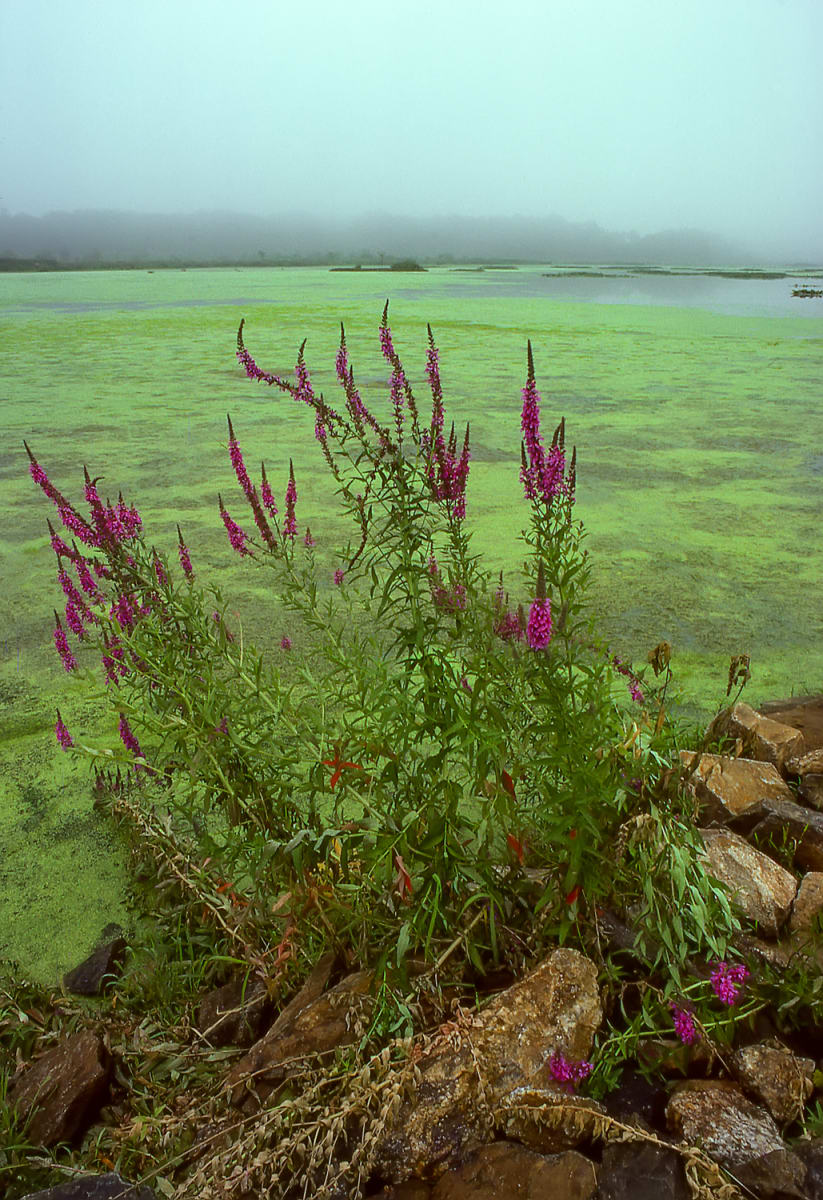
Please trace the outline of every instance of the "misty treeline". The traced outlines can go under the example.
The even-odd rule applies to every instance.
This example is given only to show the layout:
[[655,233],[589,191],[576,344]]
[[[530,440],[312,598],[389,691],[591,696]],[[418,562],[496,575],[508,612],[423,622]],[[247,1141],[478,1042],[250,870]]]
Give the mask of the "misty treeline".
[[423,218],[371,215],[346,220],[296,215],[263,217],[231,212],[204,212],[189,214],[157,214],[88,210],[49,213],[40,217],[0,210],[0,259],[41,260],[69,264],[166,262],[195,263],[244,262],[356,262],[381,264],[409,258],[435,262],[480,262],[484,261],[674,263],[686,265],[747,264],[756,261],[745,249],[698,230],[676,230],[646,235],[610,232],[591,222],[572,222],[556,215],[543,218]]

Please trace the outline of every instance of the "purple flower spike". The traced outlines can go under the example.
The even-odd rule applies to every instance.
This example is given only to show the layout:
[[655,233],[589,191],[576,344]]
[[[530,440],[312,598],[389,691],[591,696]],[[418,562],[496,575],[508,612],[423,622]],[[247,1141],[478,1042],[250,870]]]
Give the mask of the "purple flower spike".
[[73,747],[74,743],[69,731],[62,718],[59,709],[57,709],[57,721],[55,727],[55,732],[56,738],[60,746],[65,750]]
[[232,548],[240,554],[245,555],[249,553],[246,544],[247,537],[244,532],[229,515],[224,506],[222,501],[222,497],[218,495],[219,506],[220,514],[227,532]]
[[311,532],[310,527],[307,526],[306,531],[304,537],[304,544],[307,548],[311,548],[315,546],[315,540]]
[[343,582],[344,576],[344,571],[338,567],[334,573],[334,582],[337,587],[341,586]]
[[672,1013],[675,1030],[681,1042],[686,1045],[692,1045],[698,1038],[698,1033],[692,1013],[671,1000],[669,1006]]
[[283,537],[289,537],[293,540],[297,533],[297,527],[295,513],[297,494],[293,468],[293,463],[290,459],[290,465],[289,480],[286,491],[285,498],[285,519],[283,529]]
[[744,964],[731,965],[724,961],[720,961],[715,966],[710,978],[712,989],[723,1004],[732,1007],[737,1003],[742,993],[744,983],[750,973]]
[[125,748],[133,753],[136,757],[143,757],[139,742],[131,730],[125,714],[121,714],[118,727],[120,736]]
[[188,580],[193,580],[194,574],[191,562],[188,548],[184,542],[179,524],[177,525],[178,539],[178,552],[179,560],[185,576]]
[[292,648],[292,644],[291,640],[287,635],[283,635],[280,642],[280,648],[285,651],[290,651]]
[[262,501],[269,514],[272,518],[276,516],[278,511],[273,495],[272,490],[266,475],[265,464],[261,462],[261,491]]
[[69,646],[67,637],[59,616],[55,611],[56,625],[53,636],[56,649],[61,658],[66,671],[71,671],[77,668],[77,662]]
[[532,603],[529,611],[526,635],[529,647],[534,651],[546,649],[551,641],[552,631],[551,610],[549,598],[537,598]]

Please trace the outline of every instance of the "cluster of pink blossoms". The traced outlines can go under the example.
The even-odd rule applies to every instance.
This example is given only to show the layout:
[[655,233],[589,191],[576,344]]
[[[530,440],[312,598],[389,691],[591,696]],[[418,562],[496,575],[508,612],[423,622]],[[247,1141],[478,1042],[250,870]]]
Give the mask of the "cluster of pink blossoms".
[[551,1077],[555,1082],[565,1085],[570,1092],[578,1084],[584,1081],[591,1074],[593,1067],[591,1063],[586,1061],[577,1062],[567,1059],[562,1053],[554,1052],[548,1060],[548,1069]]
[[710,980],[713,991],[724,1005],[733,1006],[737,1003],[742,993],[743,986],[750,973],[746,966],[742,964],[731,965],[724,961],[720,961],[715,966],[711,974]]

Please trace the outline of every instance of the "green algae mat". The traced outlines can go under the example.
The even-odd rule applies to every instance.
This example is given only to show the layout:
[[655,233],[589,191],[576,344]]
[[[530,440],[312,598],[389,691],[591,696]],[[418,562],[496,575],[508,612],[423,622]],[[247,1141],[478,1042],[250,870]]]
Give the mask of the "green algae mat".
[[344,533],[318,460],[309,415],[281,392],[249,383],[234,361],[234,336],[243,315],[247,347],[265,369],[289,375],[303,337],[314,383],[334,403],[334,358],[342,318],[359,386],[371,405],[386,403],[386,373],[375,332],[387,295],[395,343],[426,412],[425,326],[431,322],[440,351],[448,417],[471,425],[473,457],[468,493],[468,522],[489,567],[514,571],[520,558],[516,536],[525,517],[519,482],[520,401],[527,337],[532,339],[545,427],[566,416],[568,437],[578,445],[578,513],[586,525],[596,573],[592,600],[613,650],[639,667],[655,642],[669,640],[687,717],[700,720],[722,700],[730,654],[751,654],[750,701],[823,687],[823,614],[821,604],[823,481],[823,303],[791,300],[791,281],[704,278],[546,278],[541,268],[466,273],[443,267],[419,274],[332,273],[324,269],[223,269],[0,275],[0,397],[5,435],[1,456],[2,662],[0,666],[0,955],[43,982],[52,982],[89,952],[106,923],[129,925],[126,854],[116,835],[94,811],[88,769],[60,753],[53,738],[56,704],[77,738],[114,745],[117,735],[76,680],[64,675],[50,638],[59,594],[45,523],[51,508],[28,477],[23,437],[67,496],[81,501],[83,464],[112,498],[120,491],[140,508],[148,538],[171,551],[181,522],[199,578],[220,586],[245,637],[276,650],[283,632],[301,641],[266,591],[265,577],[232,555],[217,511],[218,489],[236,518],[245,520],[225,449],[227,411],[249,462],[264,457],[276,493],[285,489],[289,458],[294,458],[300,527],[310,524],[329,577]]

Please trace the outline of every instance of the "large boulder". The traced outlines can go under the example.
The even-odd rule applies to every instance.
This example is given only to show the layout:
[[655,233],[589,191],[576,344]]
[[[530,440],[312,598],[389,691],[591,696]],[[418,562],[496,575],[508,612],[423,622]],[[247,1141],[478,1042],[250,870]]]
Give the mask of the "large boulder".
[[765,1110],[747,1099],[737,1084],[718,1080],[688,1080],[676,1087],[667,1106],[667,1122],[672,1132],[690,1144],[701,1146],[705,1153],[747,1187],[764,1196],[794,1197],[804,1200],[806,1169],[801,1161],[784,1143],[772,1118]]
[[823,747],[823,695],[819,694],[765,702],[760,704],[761,712],[772,719],[795,728],[803,734],[806,750],[810,751]]
[[756,849],[736,833],[723,829],[706,829],[701,831],[710,874],[727,887],[739,909],[767,935],[775,937],[788,917],[797,891],[797,884],[794,876],[765,854]]
[[788,800],[768,800],[763,801],[763,816],[748,835],[754,840],[772,841],[780,845],[791,839],[795,844],[794,861],[797,866],[809,871],[823,871],[823,814]]
[[704,815],[711,819],[725,822],[749,813],[759,814],[763,801],[768,799],[793,801],[794,795],[776,768],[771,764],[749,759],[682,751],[680,757],[682,764],[692,769],[689,781],[701,806]]
[[108,1093],[110,1061],[102,1041],[90,1031],[84,1031],[70,1037],[28,1065],[12,1083],[7,1102],[24,1117],[30,1117],[27,1138],[36,1145],[51,1146],[64,1141],[71,1141],[87,1129],[97,1117]]
[[[417,1060],[414,1092],[394,1113],[382,1137],[375,1169],[382,1178],[398,1182],[413,1175],[437,1177],[494,1137],[494,1113],[517,1095],[518,1090],[544,1092],[547,1102],[556,1103],[568,1094],[550,1079],[549,1060],[554,1053],[573,1063],[586,1059],[602,1017],[595,965],[577,950],[555,949],[539,967],[495,998],[480,1012],[444,1026],[421,1052]],[[506,1113],[515,1121],[517,1104],[510,1105]]]
[[85,995],[96,995],[103,991],[104,987],[116,977],[124,959],[127,945],[125,939],[119,935],[98,946],[90,956],[63,977],[63,984],[66,990],[74,994]]

